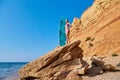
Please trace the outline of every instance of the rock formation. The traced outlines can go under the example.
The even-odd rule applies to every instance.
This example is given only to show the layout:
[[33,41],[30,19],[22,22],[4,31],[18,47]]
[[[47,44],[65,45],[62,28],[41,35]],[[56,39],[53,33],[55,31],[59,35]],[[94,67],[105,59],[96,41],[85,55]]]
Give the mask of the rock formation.
[[[50,52],[44,56],[26,65],[20,70],[20,74],[21,74],[20,76],[21,80],[36,80],[34,79],[43,80],[67,80],[66,77],[66,76],[70,76],[71,74],[75,74],[71,76],[73,76],[73,78],[76,78],[77,75],[80,79],[80,77],[76,74],[84,74],[87,68],[88,68],[88,64],[84,61],[82,60],[83,54],[82,55],[83,51],[80,47],[77,46],[80,44],[80,41],[77,41],[73,43],[65,46],[63,47],[56,48],[56,49]],[[68,80],[75,80],[71,78],[71,79]]]
[[119,80],[120,78],[120,0],[95,0],[92,6],[85,11],[82,15],[80,19],[78,18],[74,18],[71,29],[70,30],[70,44],[60,47],[55,48],[54,50],[41,57],[36,60],[29,63],[22,68],[21,68],[19,72],[20,76],[20,80]]
[[92,6],[85,11],[82,15],[80,19],[75,18],[73,21],[72,25],[73,25],[70,32],[70,41],[73,42],[77,40],[81,40],[81,42],[80,46],[84,51],[84,55],[89,56],[95,55],[95,54],[99,56],[106,55],[110,55],[110,56],[115,53],[116,54],[120,54],[120,33],[119,35],[120,29],[120,0],[95,0],[95,1]]

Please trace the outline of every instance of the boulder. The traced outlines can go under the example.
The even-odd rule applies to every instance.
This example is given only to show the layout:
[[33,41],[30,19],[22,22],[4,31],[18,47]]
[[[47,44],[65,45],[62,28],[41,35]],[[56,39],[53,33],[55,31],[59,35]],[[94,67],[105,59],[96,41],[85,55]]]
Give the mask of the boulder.
[[[63,47],[59,47],[50,52],[34,61],[29,63],[22,68],[21,68],[19,72],[20,76],[20,79],[23,80],[61,80],[68,79],[65,77],[72,75],[69,73],[73,72],[77,75],[78,73],[77,73],[75,72],[79,72],[79,75],[80,74],[85,74],[85,72],[84,72],[87,68],[89,66],[84,66],[84,65],[88,64],[83,62],[86,62],[82,60],[83,56],[83,50],[78,46],[80,43],[79,39],[78,41],[76,41]],[[80,71],[82,70],[82,72],[83,73],[80,73]],[[83,68],[81,69],[81,66]],[[69,80],[71,80],[70,78]]]

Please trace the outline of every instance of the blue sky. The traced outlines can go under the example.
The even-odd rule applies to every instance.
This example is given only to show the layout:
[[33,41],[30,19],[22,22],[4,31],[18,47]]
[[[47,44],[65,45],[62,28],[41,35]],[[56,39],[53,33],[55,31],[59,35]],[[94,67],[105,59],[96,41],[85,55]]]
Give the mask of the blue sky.
[[59,45],[59,33],[58,35],[59,27],[59,22],[60,18],[64,16],[70,20],[71,23],[74,17],[76,17],[80,18],[81,14],[93,3],[93,0],[0,0],[0,62],[19,62],[30,61],[35,59],[43,55],[54,48]]

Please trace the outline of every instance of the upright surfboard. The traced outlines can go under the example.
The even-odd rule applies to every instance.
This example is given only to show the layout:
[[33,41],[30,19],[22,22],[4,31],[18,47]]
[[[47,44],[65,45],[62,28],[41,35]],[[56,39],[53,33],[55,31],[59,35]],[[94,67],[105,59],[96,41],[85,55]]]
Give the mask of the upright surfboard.
[[65,27],[66,21],[65,23],[66,18],[62,18],[60,19],[59,30],[59,42],[60,46],[64,46],[66,44],[66,40]]

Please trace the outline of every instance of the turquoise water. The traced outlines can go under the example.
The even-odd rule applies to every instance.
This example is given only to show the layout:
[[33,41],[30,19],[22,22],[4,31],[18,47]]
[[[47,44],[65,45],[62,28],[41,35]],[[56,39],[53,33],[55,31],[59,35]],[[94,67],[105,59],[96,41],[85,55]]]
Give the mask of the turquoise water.
[[23,66],[28,63],[26,62],[0,62],[0,80],[16,80],[14,79],[18,77],[18,70]]

